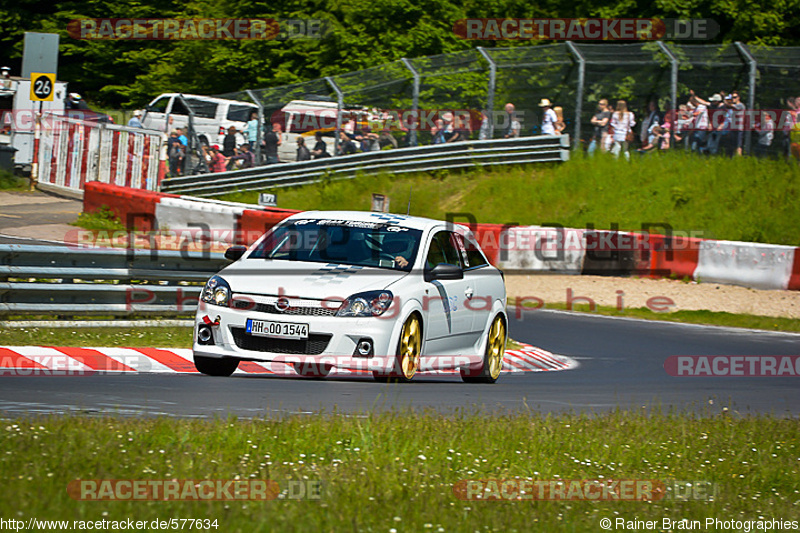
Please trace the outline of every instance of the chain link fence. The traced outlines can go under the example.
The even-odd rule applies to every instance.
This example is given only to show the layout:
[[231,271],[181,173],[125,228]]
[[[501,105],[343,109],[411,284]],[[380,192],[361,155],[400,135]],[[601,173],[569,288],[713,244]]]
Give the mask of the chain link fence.
[[[506,104],[513,103],[521,137],[541,134],[542,100],[548,99],[563,116],[564,132],[571,135],[573,150],[587,147],[594,131],[591,121],[600,100],[625,101],[636,117],[634,148],[648,143],[648,130],[641,127],[642,119],[649,114],[651,101],[672,127],[677,116],[672,112],[688,102],[692,92],[706,102],[714,96],[737,92],[746,111],[775,110],[777,119],[768,153],[775,157],[790,157],[798,132],[793,118],[796,97],[800,108],[800,47],[768,48],[734,43],[707,45],[686,45],[649,41],[630,44],[590,44],[571,42],[532,46],[481,48],[449,54],[398,61],[367,69],[291,85],[225,94],[219,97],[253,103],[260,108],[260,125],[256,144],[257,164],[265,162],[264,151],[270,151],[268,135],[276,122],[280,125],[280,161],[295,161],[297,137],[302,137],[310,149],[315,143],[315,134],[319,134],[330,155],[431,144],[455,136],[455,141],[505,137],[515,133]],[[762,138],[757,121],[749,120],[739,140],[745,154],[755,153]],[[673,137],[671,147],[689,147],[688,141],[678,142]]]

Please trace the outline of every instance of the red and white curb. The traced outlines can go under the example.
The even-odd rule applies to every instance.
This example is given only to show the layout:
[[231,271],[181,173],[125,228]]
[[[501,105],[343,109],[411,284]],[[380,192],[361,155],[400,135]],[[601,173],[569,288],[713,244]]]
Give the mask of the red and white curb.
[[[90,375],[100,373],[142,373],[175,374],[197,373],[190,349],[128,348],[114,347],[94,348],[29,346],[0,346],[0,375]],[[506,350],[502,372],[510,373],[570,370],[578,366],[577,361],[568,357],[554,354],[529,345],[523,345],[521,350]],[[268,374],[294,376],[298,375],[290,364],[278,362],[263,362],[241,361],[236,374]],[[330,374],[360,374],[368,371],[335,369]],[[452,370],[427,370],[419,374],[446,374],[456,372]],[[422,358],[421,367],[426,368],[426,358]]]

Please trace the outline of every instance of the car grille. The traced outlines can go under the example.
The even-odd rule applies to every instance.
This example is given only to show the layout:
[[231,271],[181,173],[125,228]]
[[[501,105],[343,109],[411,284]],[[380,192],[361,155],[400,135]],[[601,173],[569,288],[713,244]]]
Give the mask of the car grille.
[[235,343],[238,348],[251,351],[265,352],[287,354],[310,355],[318,355],[325,351],[330,341],[332,335],[328,334],[310,334],[308,340],[282,339],[256,336],[250,335],[245,332],[245,328],[237,327],[230,327]]
[[319,316],[334,316],[338,309],[328,309],[321,307],[290,307],[284,311],[279,311],[274,304],[259,303],[255,303],[248,301],[238,300],[233,302],[233,308],[240,309],[252,310],[263,313],[286,315]]

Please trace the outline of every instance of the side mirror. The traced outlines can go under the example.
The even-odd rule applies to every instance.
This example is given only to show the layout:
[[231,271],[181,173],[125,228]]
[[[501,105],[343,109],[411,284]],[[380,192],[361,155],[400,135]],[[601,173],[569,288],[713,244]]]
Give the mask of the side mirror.
[[236,261],[242,257],[247,250],[246,246],[236,245],[228,248],[224,253],[224,257],[232,261]]
[[425,271],[424,278],[427,282],[438,280],[458,280],[463,279],[463,271],[459,266],[445,263],[438,263],[433,269]]

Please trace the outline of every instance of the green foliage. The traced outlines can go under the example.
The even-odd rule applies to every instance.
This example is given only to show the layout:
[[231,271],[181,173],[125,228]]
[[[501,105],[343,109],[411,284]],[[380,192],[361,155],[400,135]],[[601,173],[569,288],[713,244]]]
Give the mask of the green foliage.
[[[715,42],[743,42],[771,45],[797,45],[800,26],[798,1],[770,2],[759,0],[745,4],[726,0],[698,1],[658,0],[655,4],[638,0],[556,2],[533,4],[510,0],[480,0],[428,2],[421,0],[389,0],[377,3],[367,0],[294,0],[277,4],[263,0],[192,0],[185,2],[166,0],[127,3],[108,0],[63,0],[45,4],[31,0],[18,0],[0,10],[0,42],[7,58],[19,65],[24,31],[54,32],[62,36],[58,78],[70,81],[70,88],[86,94],[95,105],[111,107],[141,106],[162,92],[216,94],[293,83],[382,65],[404,57],[413,58],[470,50],[479,44],[493,49],[532,45],[525,41],[487,42],[460,40],[453,32],[454,21],[471,17],[603,17],[715,18],[722,30]],[[129,18],[255,17],[321,19],[328,21],[331,31],[321,40],[309,39],[253,41],[92,41],[72,39],[66,31],[69,20],[102,17]],[[476,107],[485,90],[485,77],[475,72],[462,72],[430,79],[430,85],[422,88],[421,103],[433,99],[441,106],[455,79],[466,84],[459,94],[451,95],[456,108]],[[497,85],[499,102],[504,92],[519,94],[538,86],[540,91],[556,71],[571,76],[568,65],[554,65]],[[562,101],[570,100],[568,92],[556,95]]]
[[101,231],[124,231],[126,228],[113,211],[106,206],[101,206],[101,209],[95,212],[88,213],[86,212],[81,213],[73,225],[90,230]]
[[[0,512],[4,517],[46,519],[107,521],[202,518],[218,521],[218,532],[321,531],[549,531],[599,531],[600,518],[661,521],[665,518],[706,521],[707,516],[725,520],[797,520],[799,422],[791,417],[751,415],[723,402],[689,407],[693,411],[677,413],[658,408],[600,409],[595,413],[539,414],[538,400],[523,398],[513,412],[504,412],[482,395],[456,411],[445,413],[377,408],[369,412],[308,417],[288,414],[277,404],[262,402],[271,418],[182,419],[171,417],[94,416],[82,415],[8,418],[0,428],[0,469],[7,474],[0,497]],[[556,480],[655,480],[712,484],[717,492],[711,500],[600,501],[462,501],[454,493],[454,485],[465,480],[507,479]],[[313,501],[74,501],[64,489],[70,481],[95,479],[146,480],[275,480],[285,492],[290,481],[322,481],[322,500]],[[358,383],[358,387],[379,395],[401,393],[384,385]],[[476,386],[448,384],[470,393]],[[216,380],[208,379],[208,388],[217,388]],[[268,390],[271,379],[261,379]]]
[[0,170],[0,190],[26,190],[28,187],[28,180],[15,175],[12,173],[5,170]]

